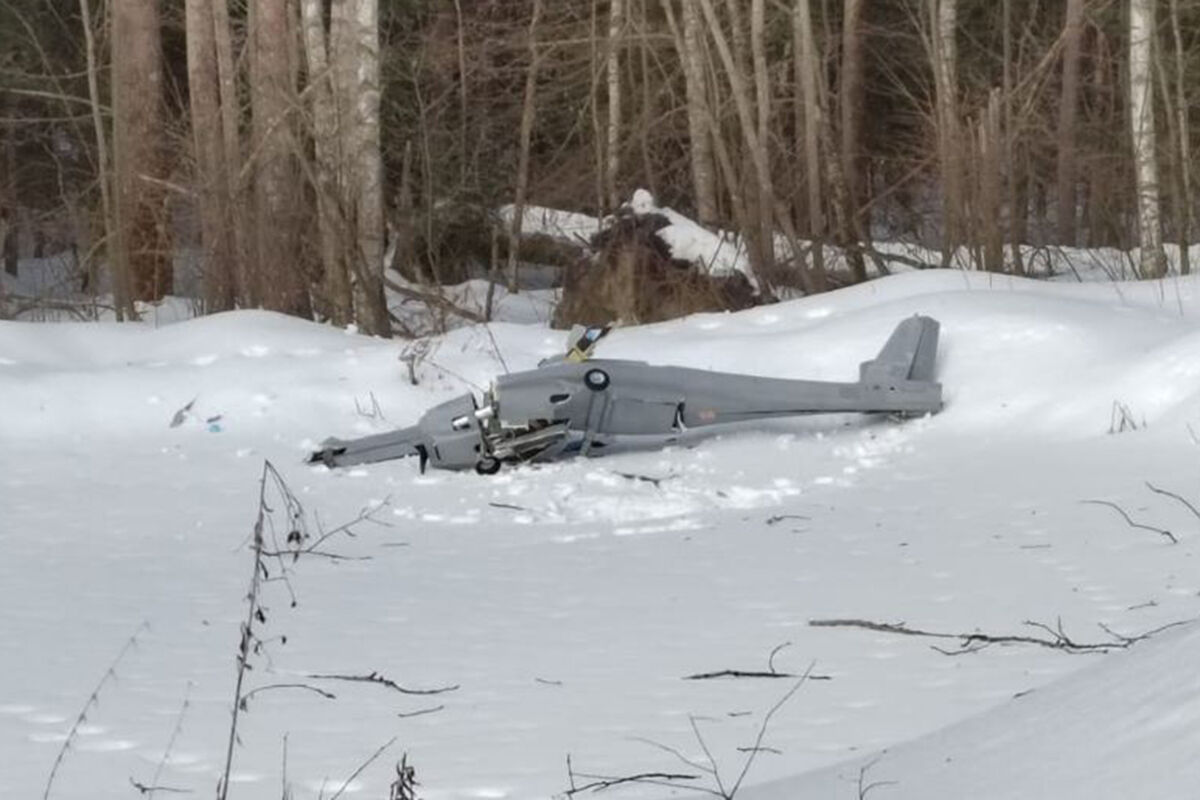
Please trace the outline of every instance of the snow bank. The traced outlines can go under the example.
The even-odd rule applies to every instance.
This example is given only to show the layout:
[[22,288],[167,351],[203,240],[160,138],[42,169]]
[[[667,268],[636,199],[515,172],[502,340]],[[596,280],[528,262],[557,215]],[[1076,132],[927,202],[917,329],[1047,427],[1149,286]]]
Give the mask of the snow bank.
[[991,800],[1024,800],[1028,798],[1087,798],[1091,800],[1185,797],[1200,783],[1200,760],[1194,757],[1200,746],[1200,673],[1180,667],[1200,661],[1200,626],[1193,624],[1183,630],[1166,633],[1131,650],[1110,656],[1050,685],[1025,693],[990,712],[888,750],[797,778],[752,788],[739,795],[744,800],[790,800],[801,797],[854,797],[862,769],[866,785],[879,780],[878,794],[890,798],[987,798]]
[[[810,618],[859,617],[946,631],[1020,632],[1024,619],[1063,624],[1080,641],[1104,637],[1099,623],[1130,635],[1200,614],[1200,532],[1186,507],[1146,489],[1147,481],[1195,501],[1196,447],[1187,430],[1200,423],[1200,292],[1195,278],[1140,284],[1052,284],[953,271],[920,271],[789,303],[613,331],[598,354],[783,377],[851,379],[901,318],[924,312],[943,321],[938,371],[948,402],[943,414],[906,423],[842,416],[781,420],[667,450],[506,470],[496,477],[420,472],[411,460],[336,471],[302,464],[306,450],[327,435],[352,435],[412,423],[429,404],[484,385],[496,372],[528,368],[563,346],[563,335],[536,323],[464,327],[430,339],[408,383],[407,341],[385,341],[264,312],[237,312],[168,325],[0,323],[0,718],[0,796],[36,796],[78,711],[124,641],[145,620],[151,626],[91,711],[56,780],[55,796],[128,797],[130,777],[188,790],[211,791],[222,762],[259,472],[268,457],[323,525],[338,524],[370,505],[384,514],[343,545],[349,562],[300,562],[292,583],[296,608],[281,584],[269,584],[267,633],[277,635],[252,684],[290,683],[312,673],[380,673],[415,688],[457,684],[460,690],[427,699],[356,685],[330,685],[338,700],[280,690],[255,697],[236,752],[237,797],[278,796],[281,738],[288,733],[288,776],[299,798],[326,794],[393,735],[402,743],[355,779],[359,797],[386,797],[394,757],[406,749],[428,800],[545,798],[567,789],[566,754],[577,770],[612,776],[680,768],[677,760],[645,739],[700,757],[690,717],[695,716],[724,776],[734,775],[783,681],[683,681],[698,671],[763,669],[773,649],[778,670],[819,674],[774,719],[743,796],[764,782],[761,796],[856,796],[858,766],[887,749],[868,777],[901,782],[871,796],[972,797],[1187,797],[1196,783],[1196,631],[1178,630],[1117,655],[1093,658],[1011,646],[951,659],[908,637],[808,627]],[[1117,502],[1137,520],[1176,531],[1178,545],[1127,523],[1091,498]],[[1131,410],[1139,430],[1108,435],[1114,400]],[[189,698],[179,736],[164,756],[185,696]],[[637,786],[623,796],[662,797],[661,787]]]

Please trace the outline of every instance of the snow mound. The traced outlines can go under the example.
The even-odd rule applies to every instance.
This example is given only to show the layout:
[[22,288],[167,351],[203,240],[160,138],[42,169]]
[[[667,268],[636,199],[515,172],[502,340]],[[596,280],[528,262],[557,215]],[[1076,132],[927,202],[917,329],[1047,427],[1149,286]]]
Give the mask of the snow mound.
[[1180,667],[1200,662],[1200,626],[1193,624],[1138,645],[1135,649],[1116,653],[1047,686],[1023,694],[996,709],[924,737],[859,759],[806,775],[746,789],[742,800],[790,800],[801,797],[854,797],[862,769],[865,785],[880,780],[879,795],[894,799],[973,798],[980,800],[1024,800],[1028,798],[1087,798],[1091,800],[1184,797],[1181,787],[1200,787],[1200,688],[1200,672]]

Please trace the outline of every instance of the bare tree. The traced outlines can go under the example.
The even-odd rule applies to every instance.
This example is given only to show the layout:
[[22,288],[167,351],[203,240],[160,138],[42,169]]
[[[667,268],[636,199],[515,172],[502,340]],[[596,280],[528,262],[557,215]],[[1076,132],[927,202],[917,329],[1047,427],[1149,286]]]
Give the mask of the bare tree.
[[542,13],[542,0],[534,0],[527,35],[527,43],[529,59],[523,95],[518,144],[518,159],[515,195],[509,233],[509,245],[506,268],[509,291],[516,291],[518,287],[518,258],[525,206],[527,199],[530,164],[530,150],[536,111],[536,84],[540,61],[537,38],[538,28]]
[[329,61],[328,40],[322,0],[301,0],[301,16],[308,86],[306,90],[314,152],[313,174],[317,215],[319,246],[322,267],[326,312],[333,323],[341,327],[353,320],[353,303],[342,235],[341,199],[338,184],[339,162],[339,144],[337,134],[337,109],[335,105],[335,88]]
[[[717,201],[715,167],[712,141],[706,120],[708,113],[708,86],[704,48],[705,38],[700,14],[695,2],[689,0],[682,3],[682,37],[676,36],[677,49],[684,74],[689,143],[689,158],[692,184],[699,221],[704,224],[713,224],[717,217]],[[661,0],[670,24],[675,27],[672,0]]]
[[349,255],[356,320],[366,333],[390,336],[390,323],[383,292],[384,248],[383,189],[383,167],[380,146],[380,86],[378,20],[378,0],[335,0],[331,17],[331,40],[333,45],[334,75],[337,83],[336,100],[342,157],[343,212],[347,220],[347,234],[354,245]]
[[624,0],[610,0],[610,12],[608,33],[606,43],[607,116],[605,158],[605,194],[608,207],[615,208],[621,203],[617,182],[620,171],[621,161],[620,155],[622,116],[622,100],[620,66],[620,54],[623,44],[626,13]]
[[296,201],[300,194],[296,157],[298,151],[292,128],[292,116],[296,102],[291,61],[287,0],[259,0],[250,7],[250,83],[252,112],[254,196],[256,246],[254,284],[265,308],[304,317],[312,317],[307,276],[303,272],[299,241],[300,218]]
[[225,170],[223,190],[226,198],[225,204],[230,214],[229,231],[238,297],[244,304],[258,304],[257,286],[251,279],[247,258],[250,246],[248,233],[249,211],[243,176],[243,156],[239,124],[242,105],[239,101],[228,6],[229,0],[210,0],[214,33],[213,37],[218,75],[219,97]]
[[864,0],[843,0],[842,48],[839,97],[842,171],[845,178],[847,197],[857,230],[863,228],[861,217],[863,205],[864,172],[863,167],[861,125],[865,100],[865,56],[863,22]]
[[1076,124],[1079,90],[1081,45],[1083,26],[1084,0],[1067,0],[1065,22],[1063,33],[1062,81],[1057,130],[1057,207],[1056,212],[1059,244],[1076,245]]
[[112,7],[112,58],[113,140],[116,192],[116,222],[121,234],[113,244],[122,251],[118,258],[130,275],[133,300],[158,301],[173,289],[170,244],[166,218],[164,121],[162,91],[163,71],[158,0],[127,0]]
[[934,74],[936,111],[935,120],[938,156],[942,180],[942,207],[943,266],[949,266],[955,250],[962,243],[961,218],[963,203],[958,110],[957,55],[957,0],[928,0],[930,27],[930,52]]
[[[13,276],[18,276],[18,229],[16,223],[18,205],[17,172],[17,152],[15,128],[8,128],[3,134],[3,142],[0,146],[0,258],[3,262],[3,270]],[[2,107],[4,117],[14,118],[15,95],[8,94]]]
[[1174,105],[1177,148],[1175,154],[1178,167],[1177,176],[1180,213],[1177,222],[1180,247],[1180,274],[1190,274],[1189,248],[1191,233],[1194,229],[1191,169],[1189,103],[1189,98],[1186,67],[1187,61],[1181,30],[1178,0],[1170,0],[1170,15],[1175,61],[1175,90]]
[[825,224],[823,209],[823,196],[822,163],[820,149],[821,128],[825,124],[818,84],[820,78],[819,65],[812,25],[810,0],[796,0],[793,12],[793,38],[795,54],[795,81],[800,90],[801,100],[796,103],[797,113],[803,115],[796,128],[803,131],[801,144],[797,149],[803,151],[806,168],[807,203],[809,234],[812,240],[811,257],[815,271],[824,273],[824,256]]
[[1155,34],[1155,0],[1130,0],[1129,27],[1129,104],[1136,189],[1138,232],[1140,248],[1139,269],[1142,278],[1156,278],[1166,274],[1166,261],[1162,246],[1161,222],[1153,95],[1153,45]]
[[206,306],[211,312],[234,308],[237,294],[236,267],[232,236],[233,215],[229,206],[228,179],[222,128],[219,81],[212,0],[186,0],[187,62],[191,124],[204,262],[203,267]]

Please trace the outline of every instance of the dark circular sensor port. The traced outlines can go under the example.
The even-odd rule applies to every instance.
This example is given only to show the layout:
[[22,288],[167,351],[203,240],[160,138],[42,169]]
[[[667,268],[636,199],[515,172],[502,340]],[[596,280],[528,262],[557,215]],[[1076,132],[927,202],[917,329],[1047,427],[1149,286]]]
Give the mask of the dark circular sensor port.
[[609,387],[610,381],[609,374],[600,369],[592,369],[584,374],[584,382],[587,387],[594,391],[602,391]]

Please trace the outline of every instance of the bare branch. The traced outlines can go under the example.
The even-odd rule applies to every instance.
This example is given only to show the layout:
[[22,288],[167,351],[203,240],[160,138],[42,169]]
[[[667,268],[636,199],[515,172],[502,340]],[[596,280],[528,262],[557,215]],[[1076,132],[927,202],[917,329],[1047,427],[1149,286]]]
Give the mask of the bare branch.
[[1130,526],[1134,528],[1150,531],[1161,535],[1170,540],[1174,544],[1178,542],[1177,538],[1168,530],[1136,522],[1132,519],[1128,513],[1118,505],[1110,501],[1094,499],[1080,501],[1085,504],[1101,505],[1114,509],[1126,522]]
[[337,800],[360,774],[395,742],[397,737],[394,737],[380,747],[349,776],[337,791],[332,796],[329,800]]
[[432,689],[412,689],[404,687],[377,672],[373,671],[365,675],[333,674],[310,674],[306,676],[311,679],[322,680],[336,680],[354,682],[360,682],[381,685],[407,695],[435,695],[459,690],[459,684]]
[[117,667],[129,651],[135,647],[141,634],[149,629],[149,624],[143,621],[125,643],[113,661],[109,665],[83,705],[65,738],[52,766],[43,794],[43,800],[48,798],[55,778],[65,756],[87,719],[88,712],[98,703],[100,693],[110,680],[115,679]]
[[1186,507],[1192,515],[1200,519],[1200,511],[1190,502],[1181,496],[1175,493],[1155,486],[1147,481],[1146,485],[1152,492],[1172,498]]
[[1115,641],[1088,643],[1078,642],[1069,637],[1062,629],[1061,620],[1055,629],[1041,622],[1025,621],[1025,625],[1045,631],[1050,635],[1046,638],[1026,635],[995,635],[978,632],[964,633],[933,632],[909,627],[902,623],[884,623],[859,619],[816,619],[808,621],[811,627],[848,627],[900,635],[958,641],[959,647],[953,650],[933,648],[947,655],[960,655],[975,652],[995,644],[1029,644],[1070,653],[1105,652],[1127,648],[1136,642],[1141,641],[1169,628],[1184,624],[1184,621],[1173,623],[1133,637],[1119,637]]

